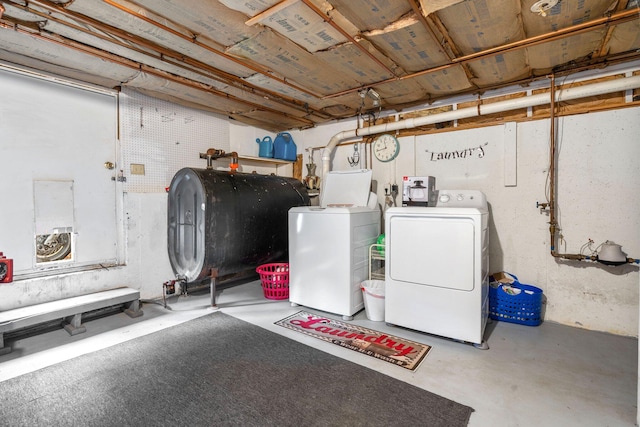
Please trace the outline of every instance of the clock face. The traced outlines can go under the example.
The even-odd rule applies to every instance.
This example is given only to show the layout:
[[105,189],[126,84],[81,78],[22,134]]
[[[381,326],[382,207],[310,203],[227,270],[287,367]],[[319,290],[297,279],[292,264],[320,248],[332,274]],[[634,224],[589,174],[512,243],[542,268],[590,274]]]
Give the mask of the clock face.
[[373,149],[375,157],[379,160],[383,162],[388,162],[396,158],[399,152],[400,147],[397,139],[393,135],[387,134],[383,134],[375,139],[373,143]]

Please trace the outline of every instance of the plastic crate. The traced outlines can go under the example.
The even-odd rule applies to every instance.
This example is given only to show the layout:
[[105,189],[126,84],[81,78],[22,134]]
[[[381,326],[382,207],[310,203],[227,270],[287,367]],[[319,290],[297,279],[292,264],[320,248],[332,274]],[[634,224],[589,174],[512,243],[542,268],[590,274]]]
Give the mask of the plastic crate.
[[[543,290],[534,286],[520,283],[515,276],[509,275],[515,278],[513,282],[508,284],[493,282],[489,289],[489,314],[491,319],[495,320],[521,324],[529,326],[537,326],[541,324],[542,320],[541,314]],[[519,292],[513,295],[512,291]]]
[[262,265],[256,268],[256,272],[260,275],[261,282],[265,298],[269,299],[278,300],[289,299],[289,263],[271,263]]

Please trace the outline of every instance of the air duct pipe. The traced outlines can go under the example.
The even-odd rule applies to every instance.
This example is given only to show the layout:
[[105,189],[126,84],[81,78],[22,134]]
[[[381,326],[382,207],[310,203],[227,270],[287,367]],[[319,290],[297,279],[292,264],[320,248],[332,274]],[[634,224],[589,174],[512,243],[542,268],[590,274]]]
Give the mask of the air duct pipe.
[[[551,101],[548,93],[542,93],[525,97],[475,106],[432,115],[372,126],[365,128],[340,132],[332,137],[322,153],[322,168],[323,178],[331,169],[331,157],[337,145],[342,141],[353,138],[382,133],[403,129],[409,129],[421,126],[472,117],[547,104]],[[581,86],[563,89],[555,92],[555,102],[559,102],[633,89],[640,88],[640,75]]]

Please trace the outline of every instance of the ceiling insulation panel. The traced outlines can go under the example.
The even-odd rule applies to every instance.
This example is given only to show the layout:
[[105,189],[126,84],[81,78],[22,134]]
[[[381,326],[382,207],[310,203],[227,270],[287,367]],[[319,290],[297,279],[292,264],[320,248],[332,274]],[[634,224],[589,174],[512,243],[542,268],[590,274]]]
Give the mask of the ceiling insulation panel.
[[519,18],[520,12],[520,3],[512,0],[478,0],[462,2],[441,10],[436,13],[446,28],[448,34],[462,54],[470,54],[525,38],[525,34]]
[[440,97],[446,94],[461,93],[472,88],[473,86],[467,77],[461,66],[457,65],[443,70],[430,73],[414,78],[420,85],[426,89],[430,96],[436,96]]
[[413,12],[381,30],[375,30],[364,33],[363,36],[373,44],[381,51],[407,72],[415,72],[448,63],[448,58],[439,43],[414,13]]
[[257,23],[267,26],[312,53],[320,50],[324,50],[334,46],[349,41],[346,37],[333,27],[320,16],[304,4],[299,2],[296,2],[285,8],[267,16],[263,19],[257,21]]
[[640,46],[640,17],[639,19],[621,24],[615,27],[612,31],[612,35],[607,44],[607,53],[615,54],[630,51]]
[[[538,0],[463,0],[133,0],[0,0],[0,61],[109,88],[125,85],[179,103],[221,113],[246,123],[273,130],[304,128],[329,120],[388,109],[397,110],[463,94],[478,94],[511,84],[522,84],[551,73],[561,76],[587,69],[601,69],[611,64],[640,62],[640,8],[636,0],[556,0],[548,2],[543,14],[531,8]],[[371,87],[380,95],[380,106],[359,95]]]
[[493,83],[506,83],[510,81],[516,81],[526,77],[530,71],[527,61],[527,58],[524,51],[513,51],[469,62],[468,66],[475,77],[471,80],[478,88]]
[[136,0],[136,3],[159,15],[169,17],[171,21],[185,28],[189,28],[197,37],[203,36],[217,43],[221,46],[227,47],[253,36],[260,32],[260,27],[245,25],[246,15],[230,9],[217,1],[187,0]]
[[[324,95],[358,86],[358,82],[340,75],[332,65],[313,55],[294,43],[266,27],[260,34],[237,44],[228,49],[227,53],[246,60],[264,65],[278,75],[287,76],[297,86],[307,88],[313,93]],[[336,80],[336,76],[341,76],[340,80]]]
[[603,28],[602,30],[597,31],[595,30],[591,32],[561,39],[530,47],[527,50],[530,66],[535,70],[550,70],[557,64],[564,64],[576,59],[583,58],[589,58],[597,54],[602,45],[602,40],[606,32]]
[[409,2],[388,0],[329,0],[329,3],[339,10],[343,16],[355,25],[361,32],[384,28],[401,18],[412,10],[411,6]]

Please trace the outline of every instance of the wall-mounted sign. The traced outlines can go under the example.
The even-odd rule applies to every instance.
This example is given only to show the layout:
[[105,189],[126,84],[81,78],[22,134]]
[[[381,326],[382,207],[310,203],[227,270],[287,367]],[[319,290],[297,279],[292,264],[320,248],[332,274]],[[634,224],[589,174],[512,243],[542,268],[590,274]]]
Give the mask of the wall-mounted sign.
[[461,150],[457,150],[438,152],[434,152],[429,150],[425,150],[429,155],[428,160],[435,162],[442,160],[449,160],[471,158],[483,158],[485,155],[485,151],[483,147],[487,146],[489,142],[485,142],[485,143],[477,146],[466,148]]

